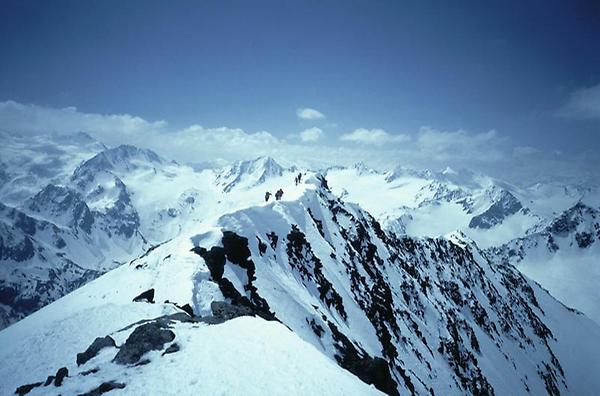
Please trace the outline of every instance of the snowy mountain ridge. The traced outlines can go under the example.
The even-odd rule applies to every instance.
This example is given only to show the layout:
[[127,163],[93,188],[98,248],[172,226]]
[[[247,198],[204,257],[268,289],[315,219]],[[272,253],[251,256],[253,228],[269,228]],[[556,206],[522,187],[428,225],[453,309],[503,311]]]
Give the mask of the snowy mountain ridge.
[[[342,368],[387,394],[586,394],[600,388],[592,373],[600,367],[597,339],[600,326],[561,305],[535,283],[526,279],[512,266],[492,264],[470,239],[458,233],[446,239],[399,237],[385,232],[373,217],[356,205],[345,203],[330,192],[324,177],[308,175],[297,196],[283,201],[262,203],[236,210],[204,222],[193,231],[161,245],[127,265],[121,266],[0,333],[0,343],[6,356],[23,356],[41,326],[54,334],[62,334],[70,322],[82,328],[80,333],[87,335],[70,347],[71,359],[66,353],[48,360],[23,361],[11,369],[10,380],[1,385],[3,393],[44,379],[64,365],[69,373],[63,388],[81,392],[113,381],[134,392],[147,374],[169,366],[169,359],[187,359],[200,337],[208,332],[225,308],[234,315],[255,316],[254,321],[276,320],[286,325],[292,332]],[[123,365],[114,355],[121,352],[111,346],[82,366],[75,365],[74,352],[81,352],[97,337],[111,336],[122,350],[151,328],[160,333],[170,331],[167,342]],[[108,313],[123,320],[96,328],[95,324]],[[48,356],[48,344],[36,344],[41,356]],[[179,345],[169,352],[173,358],[162,356],[173,341]],[[42,384],[32,388],[32,394],[48,391]],[[155,303],[132,301],[138,294]],[[130,368],[143,361],[141,370]],[[17,336],[21,342],[8,343]]]
[[[467,171],[417,171],[402,167],[390,172],[377,172],[360,163],[351,167],[332,167],[324,173],[283,166],[265,156],[222,168],[197,171],[134,146],[101,147],[84,134],[51,141],[40,137],[24,157],[58,155],[57,166],[24,182],[18,167],[5,163],[0,198],[0,325],[7,328],[0,332],[0,356],[13,363],[0,374],[12,380],[0,385],[0,393],[10,393],[23,386],[33,394],[83,393],[114,386],[128,393],[142,391],[154,373],[189,364],[200,347],[199,337],[211,336],[217,345],[228,344],[211,325],[248,335],[260,354],[261,337],[276,334],[286,340],[271,358],[291,366],[295,364],[283,351],[287,343],[300,349],[351,394],[383,392],[389,394],[594,394],[600,387],[591,373],[600,370],[597,324],[562,304],[572,306],[595,318],[588,306],[596,304],[600,230],[596,187],[545,184],[522,188]],[[556,288],[557,280],[542,276],[574,258],[580,259],[567,285],[580,291],[578,300]],[[153,351],[135,352],[139,359],[126,364],[114,361],[122,349],[147,337],[170,340],[156,343]],[[97,336],[109,343],[89,363],[73,364]],[[17,139],[4,146],[8,162],[21,163],[16,148],[26,143]],[[50,333],[64,351],[58,354],[42,340]],[[298,367],[298,377],[320,389],[305,367]],[[164,389],[188,390],[196,387],[164,381]],[[75,158],[87,157],[76,164],[70,157],[79,141],[85,146]],[[44,386],[46,377],[61,378],[62,385],[52,388]],[[266,192],[283,191],[282,200],[267,199]],[[561,304],[534,281],[522,275],[515,266],[562,300]],[[26,360],[34,344],[37,361]],[[196,373],[196,381],[206,381],[202,373]],[[237,345],[237,351],[244,354],[248,347]],[[219,389],[241,389],[221,384]],[[116,320],[105,324],[107,315]]]

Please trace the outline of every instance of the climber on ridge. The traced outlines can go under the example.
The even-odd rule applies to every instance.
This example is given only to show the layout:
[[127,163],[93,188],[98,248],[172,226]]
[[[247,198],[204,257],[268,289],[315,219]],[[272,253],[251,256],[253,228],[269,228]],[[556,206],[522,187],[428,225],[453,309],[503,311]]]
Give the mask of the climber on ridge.
[[277,200],[281,200],[283,194],[283,190],[281,189],[279,189],[275,194],[276,201]]
[[268,190],[265,194],[265,202],[268,202],[270,198],[271,194],[272,195]]

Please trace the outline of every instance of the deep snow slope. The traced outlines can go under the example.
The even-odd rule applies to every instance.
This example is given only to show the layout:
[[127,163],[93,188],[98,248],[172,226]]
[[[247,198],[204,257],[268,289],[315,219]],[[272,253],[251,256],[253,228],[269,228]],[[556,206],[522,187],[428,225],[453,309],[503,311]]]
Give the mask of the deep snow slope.
[[[25,362],[30,371],[22,377],[11,372],[8,365],[2,365],[3,379],[0,388],[1,394],[10,394],[23,385],[22,380],[33,379],[33,387],[27,395],[73,395],[113,388],[111,394],[150,395],[195,395],[199,394],[252,395],[276,394],[287,395],[325,394],[356,395],[376,395],[381,393],[340,368],[311,345],[302,340],[280,323],[247,316],[236,318],[221,324],[212,325],[175,320],[161,319],[166,328],[157,330],[165,337],[163,347],[146,353],[143,360],[127,365],[113,360],[126,346],[126,341],[135,337],[134,333],[141,334],[140,328],[146,329],[145,338],[151,334],[147,323],[119,329],[118,326],[137,316],[143,318],[143,308],[124,316],[121,310],[134,307],[112,307],[107,305],[100,309],[84,311],[83,315],[68,318],[59,326],[51,326],[29,338],[27,344],[19,343],[1,352],[11,352],[10,356],[2,353],[2,359],[18,360],[28,353],[43,352]],[[117,342],[121,349],[108,345],[90,360],[79,366],[76,362],[76,353],[85,351],[91,340],[80,336],[79,328],[82,319],[100,327],[112,340]],[[61,366],[68,370],[68,375],[58,387],[54,378],[44,387],[47,377],[56,373]],[[49,349],[48,340],[50,336],[54,345],[66,345],[67,349],[59,348],[51,350],[51,357],[59,366],[54,367],[43,359]],[[73,333],[64,333],[70,326],[75,326]],[[105,323],[107,317],[113,319],[108,327]],[[7,339],[0,332],[0,344]]]
[[515,239],[499,247],[488,249],[487,254],[493,261],[513,264],[528,276],[540,283],[556,297],[569,306],[579,309],[600,324],[600,290],[597,285],[600,280],[600,210],[579,202],[545,225],[532,229],[527,236]]
[[[311,176],[279,202],[260,202],[204,220],[137,259],[106,274],[1,332],[0,349],[11,367],[2,365],[3,391],[13,392],[17,386],[42,381],[65,365],[71,373],[63,385],[77,392],[111,380],[125,385],[124,391],[151,386],[152,373],[171,373],[170,361],[179,362],[178,372],[188,373],[191,353],[203,353],[202,339],[223,333],[205,325],[216,314],[214,302],[222,301],[262,319],[241,318],[224,324],[224,333],[258,334],[253,347],[231,340],[237,354],[263,353],[264,337],[284,330],[279,322],[341,367],[388,394],[597,394],[600,390],[600,339],[600,327],[584,316],[564,307],[534,282],[528,280],[512,266],[489,262],[476,245],[460,234],[438,239],[402,237],[384,231],[376,220],[358,206],[344,202],[330,192],[324,177]],[[176,313],[175,303],[181,308],[188,303],[194,316],[170,321],[159,333],[171,330],[183,344],[180,351],[161,356],[173,339],[165,332],[168,342],[121,369],[110,362],[117,351],[111,346],[77,370],[72,356],[82,351],[97,337],[113,335],[117,345],[123,345],[132,328],[119,332],[120,328],[139,320]],[[136,295],[154,288],[154,304],[130,302]],[[238,381],[229,367],[226,375],[206,372],[227,382]],[[292,364],[279,351],[286,350],[273,341],[282,366]],[[214,389],[195,383],[184,389]],[[315,358],[308,357],[299,366],[310,366]],[[45,334],[52,335],[53,342],[41,341]],[[97,367],[99,371],[86,375],[79,374]],[[195,362],[193,370],[204,371]],[[219,347],[208,348],[218,354]]]

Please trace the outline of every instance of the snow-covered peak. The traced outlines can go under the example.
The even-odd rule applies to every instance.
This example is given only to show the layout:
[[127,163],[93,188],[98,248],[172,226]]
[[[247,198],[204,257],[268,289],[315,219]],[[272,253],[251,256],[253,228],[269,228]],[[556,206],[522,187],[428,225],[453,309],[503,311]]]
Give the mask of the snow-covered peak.
[[74,176],[76,178],[81,175],[89,173],[94,173],[106,171],[129,172],[141,168],[147,168],[163,164],[165,161],[158,156],[155,152],[147,149],[143,149],[130,145],[121,145],[117,147],[105,150],[85,162],[76,169]]
[[455,171],[455,170],[448,166],[445,169],[440,172],[441,174],[446,175],[456,175],[459,173]]
[[401,178],[405,178],[407,177],[423,179],[430,180],[433,178],[433,173],[427,169],[423,170],[419,170],[408,166],[401,165],[389,171],[385,175],[385,180],[388,182]]
[[587,205],[580,201],[578,202],[572,207],[563,212],[562,214],[552,221],[548,228],[549,231],[556,235],[560,235],[562,236],[578,232],[583,232],[598,231],[600,234],[600,211]]
[[358,175],[371,174],[379,173],[378,172],[372,168],[368,167],[364,162],[360,161],[361,162],[358,162],[353,165],[353,169],[355,169]]
[[288,171],[272,158],[267,156],[262,156],[255,159],[237,162],[232,165],[225,168],[218,172],[216,180],[217,184],[223,186],[223,191],[228,192],[237,188],[248,188],[256,186],[263,183],[270,178],[282,176],[284,172]]

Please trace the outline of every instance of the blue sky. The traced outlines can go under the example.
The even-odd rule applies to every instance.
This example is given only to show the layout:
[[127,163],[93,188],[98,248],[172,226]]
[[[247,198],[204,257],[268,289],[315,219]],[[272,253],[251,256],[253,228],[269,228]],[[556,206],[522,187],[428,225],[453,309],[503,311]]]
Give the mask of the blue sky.
[[[58,109],[75,106],[81,114],[129,114],[150,122],[165,120],[172,129],[182,129],[196,123],[206,128],[238,128],[249,134],[264,131],[289,143],[316,143],[369,147],[418,142],[425,127],[441,133],[461,133],[478,138],[493,131],[495,144],[505,144],[523,153],[560,151],[572,155],[600,148],[600,3],[593,1],[464,2],[430,1],[342,1],[338,2],[224,1],[215,2],[119,1],[25,1],[3,1],[0,16],[0,101]],[[309,120],[298,117],[298,108],[313,108],[325,116]],[[7,121],[16,118],[0,115],[4,129],[17,128]],[[302,142],[300,132],[308,128],[313,139]]]

